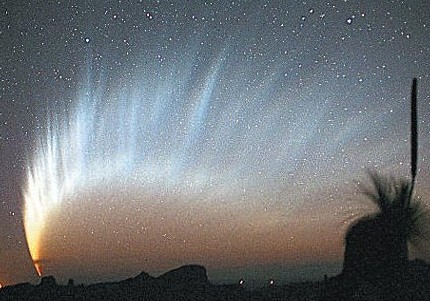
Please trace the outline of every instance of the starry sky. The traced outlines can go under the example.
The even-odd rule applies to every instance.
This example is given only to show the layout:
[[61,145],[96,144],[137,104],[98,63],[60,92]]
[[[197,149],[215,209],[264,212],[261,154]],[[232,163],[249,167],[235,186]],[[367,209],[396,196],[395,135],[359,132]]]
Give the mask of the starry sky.
[[[156,275],[183,264],[196,263],[206,266],[213,281],[235,281],[243,276],[258,280],[311,278],[339,272],[342,264],[343,236],[350,222],[374,209],[359,191],[367,182],[367,169],[398,177],[409,177],[409,102],[412,77],[418,78],[419,164],[416,192],[424,204],[429,204],[430,116],[430,2],[424,0],[406,1],[144,1],[20,1],[0,2],[0,283],[38,282],[34,260],[44,275],[53,274],[61,281],[72,277],[78,282],[124,279],[145,271]],[[430,253],[425,246],[414,251],[413,255],[430,260]]]

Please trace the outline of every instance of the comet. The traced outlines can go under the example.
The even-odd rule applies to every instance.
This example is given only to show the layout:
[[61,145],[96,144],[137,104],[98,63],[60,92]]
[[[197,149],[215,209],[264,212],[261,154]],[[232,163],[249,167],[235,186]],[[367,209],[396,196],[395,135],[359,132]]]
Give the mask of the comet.
[[[23,209],[24,228],[29,251],[37,274],[42,277],[46,260],[43,251],[43,239],[49,229],[48,224],[54,212],[61,209],[61,204],[79,194],[122,179],[126,182],[128,178],[158,179],[169,177],[163,182],[167,185],[174,179],[181,179],[183,174],[190,173],[184,163],[188,158],[193,157],[192,150],[202,134],[211,98],[223,59],[217,59],[202,82],[191,89],[185,88],[180,94],[191,95],[192,99],[188,105],[187,117],[190,121],[187,127],[185,137],[167,152],[166,157],[156,161],[163,166],[151,169],[150,163],[159,150],[156,146],[161,144],[157,139],[161,132],[173,135],[172,125],[167,124],[163,118],[172,114],[175,109],[173,96],[165,95],[164,86],[151,92],[144,89],[138,89],[129,94],[123,93],[120,89],[107,96],[107,90],[100,81],[96,83],[89,81],[78,97],[78,105],[67,112],[53,110],[46,119],[46,125],[41,126],[27,163],[26,180],[23,189],[24,204]],[[113,114],[117,123],[109,122]],[[112,105],[100,106],[101,103],[112,103]],[[187,87],[182,81],[178,87]],[[170,164],[172,157],[176,164]],[[168,172],[160,174],[160,169]],[[118,96],[115,102],[110,99]],[[176,149],[182,150],[179,154]]]
[[[102,197],[118,188],[125,191],[144,189],[145,193],[164,196],[171,192],[186,196],[188,202],[196,199],[216,202],[225,195],[233,202],[266,195],[267,202],[280,203],[283,194],[278,193],[272,198],[274,190],[285,185],[286,178],[302,170],[307,154],[305,150],[314,144],[330,155],[330,138],[325,146],[320,139],[320,121],[329,109],[305,110],[289,99],[296,99],[280,89],[275,89],[283,78],[280,68],[271,75],[248,68],[239,69],[232,56],[225,49],[203,61],[193,60],[192,51],[177,56],[174,61],[162,66],[147,64],[144,69],[120,80],[89,68],[73,101],[51,102],[46,116],[40,116],[33,143],[29,148],[22,190],[24,228],[29,251],[37,275],[41,276],[49,271],[50,259],[45,241],[57,223],[54,218],[63,208],[86,195]],[[309,99],[308,104],[315,107],[315,99]],[[288,118],[300,121],[288,123]],[[288,202],[288,209],[295,205]]]

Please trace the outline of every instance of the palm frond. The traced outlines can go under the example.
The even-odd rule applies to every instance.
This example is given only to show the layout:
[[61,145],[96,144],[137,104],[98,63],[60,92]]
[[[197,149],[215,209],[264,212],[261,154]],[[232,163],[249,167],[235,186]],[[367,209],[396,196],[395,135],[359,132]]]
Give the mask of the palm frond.
[[403,179],[397,179],[391,178],[390,180],[392,187],[392,197],[391,195],[392,208],[395,210],[401,210],[405,209],[408,205],[408,201],[410,197],[411,184],[409,180]]
[[377,215],[385,219],[387,224],[398,229],[405,235],[406,239],[411,242],[420,241],[424,239],[430,239],[430,213],[417,198],[410,199],[410,192],[412,188],[410,180],[383,176],[375,172],[369,170],[369,174],[372,186],[363,188],[363,194],[365,195],[377,205],[380,211]]
[[373,187],[364,187],[362,190],[363,194],[365,195],[376,204],[382,213],[387,213],[392,211],[396,209],[400,210],[404,209],[407,205],[411,187],[409,182],[405,179],[398,179],[391,177],[384,177],[373,171],[368,171],[369,176]]
[[374,171],[368,171],[369,176],[371,180],[373,187],[362,187],[362,193],[370,199],[376,205],[377,205],[381,212],[385,212],[390,206],[390,202],[387,196],[391,194],[389,190],[391,190],[385,178],[383,178]]

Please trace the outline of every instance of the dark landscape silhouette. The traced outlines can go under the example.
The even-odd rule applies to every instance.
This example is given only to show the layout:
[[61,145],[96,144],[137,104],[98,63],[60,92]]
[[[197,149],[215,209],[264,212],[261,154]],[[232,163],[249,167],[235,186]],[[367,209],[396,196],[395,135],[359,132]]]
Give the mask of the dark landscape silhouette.
[[420,260],[406,262],[402,282],[376,282],[353,279],[344,274],[322,280],[323,281],[294,283],[282,285],[270,285],[250,290],[245,289],[241,283],[226,285],[215,285],[208,280],[205,267],[198,265],[186,265],[168,272],[156,278],[144,272],[134,277],[117,282],[101,283],[86,285],[81,284],[77,285],[70,279],[67,285],[59,285],[53,276],[42,277],[39,285],[34,285],[27,283],[4,287],[0,291],[0,300],[102,300],[106,301],[115,300],[230,300],[429,300],[430,292],[430,265]]
[[362,277],[379,278],[399,276],[407,263],[408,255],[408,240],[414,240],[425,235],[424,224],[420,219],[425,219],[426,212],[418,201],[408,202],[411,187],[409,181],[382,177],[375,173],[371,173],[371,177],[374,187],[374,191],[369,190],[365,192],[369,197],[379,208],[379,212],[362,218],[353,224],[346,233],[345,244],[345,253],[343,273],[356,277]]

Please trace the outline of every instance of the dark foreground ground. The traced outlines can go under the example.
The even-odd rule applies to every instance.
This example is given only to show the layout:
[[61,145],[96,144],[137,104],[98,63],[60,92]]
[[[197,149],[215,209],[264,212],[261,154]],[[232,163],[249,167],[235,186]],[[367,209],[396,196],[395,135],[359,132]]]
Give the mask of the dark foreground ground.
[[197,265],[187,265],[171,271],[156,278],[144,273],[132,278],[117,282],[86,285],[74,285],[72,280],[66,285],[58,285],[52,276],[44,277],[39,285],[32,285],[27,283],[10,286],[0,289],[0,300],[101,300],[105,301],[116,300],[161,300],[165,301],[176,300],[265,300],[370,300],[430,300],[430,265],[420,261],[411,261],[409,267],[400,280],[383,280],[360,280],[341,275],[318,282],[305,282],[278,286],[274,285],[252,290],[245,290],[240,284],[230,285],[213,285],[208,281],[205,268]]

